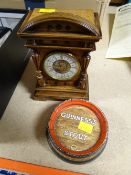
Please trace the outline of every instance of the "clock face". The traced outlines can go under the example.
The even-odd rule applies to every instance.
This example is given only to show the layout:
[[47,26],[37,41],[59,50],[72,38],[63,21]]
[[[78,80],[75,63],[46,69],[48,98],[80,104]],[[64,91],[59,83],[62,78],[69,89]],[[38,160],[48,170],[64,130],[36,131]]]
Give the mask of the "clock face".
[[76,58],[71,54],[69,53],[58,52],[54,52],[54,53],[49,54],[45,59],[43,66],[44,70],[48,76],[49,76],[54,79],[59,80],[71,80],[73,78],[78,76],[80,72],[80,65]]

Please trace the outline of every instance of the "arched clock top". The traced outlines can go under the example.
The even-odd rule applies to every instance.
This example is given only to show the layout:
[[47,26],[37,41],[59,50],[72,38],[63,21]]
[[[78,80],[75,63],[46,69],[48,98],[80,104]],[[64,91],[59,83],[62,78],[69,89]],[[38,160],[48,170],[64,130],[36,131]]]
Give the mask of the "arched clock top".
[[98,28],[90,21],[80,16],[69,13],[59,12],[55,12],[53,13],[49,13],[40,15],[35,17],[30,20],[20,28],[19,33],[33,33],[52,32],[57,32],[64,33],[62,32],[71,33],[82,34],[86,35],[97,36],[99,37],[101,34]]

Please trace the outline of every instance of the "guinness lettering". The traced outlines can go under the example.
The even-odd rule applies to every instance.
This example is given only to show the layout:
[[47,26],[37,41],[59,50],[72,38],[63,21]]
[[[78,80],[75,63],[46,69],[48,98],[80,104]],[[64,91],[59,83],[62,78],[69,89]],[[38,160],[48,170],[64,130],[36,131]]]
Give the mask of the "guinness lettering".
[[96,122],[96,120],[95,119],[87,118],[79,116],[78,116],[71,114],[63,112],[62,111],[61,116],[64,118],[68,118],[69,119],[82,121],[87,123],[92,124],[94,125]]
[[69,136],[69,137],[81,140],[85,140],[83,141],[87,140],[87,135],[74,132],[67,130],[65,130],[64,133],[65,136]]

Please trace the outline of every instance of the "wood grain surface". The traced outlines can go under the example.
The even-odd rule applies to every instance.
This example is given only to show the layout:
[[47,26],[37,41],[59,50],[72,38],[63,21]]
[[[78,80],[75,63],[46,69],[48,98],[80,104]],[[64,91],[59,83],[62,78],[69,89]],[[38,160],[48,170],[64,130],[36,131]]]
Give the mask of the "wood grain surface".
[[[94,24],[95,24],[94,21],[94,14],[92,9],[84,10],[80,10],[66,9],[55,9],[55,13],[56,12],[68,13],[75,14],[84,18],[85,18],[90,21]],[[40,9],[36,8],[38,9],[34,9],[34,12],[33,10],[32,14],[28,19],[28,21],[30,21],[34,18],[41,16],[44,14],[47,14],[47,12],[45,12],[39,13]]]
[[[98,119],[94,113],[89,109],[85,107],[77,105],[74,106],[69,108],[68,108],[61,112],[59,116],[57,118],[55,125],[55,130],[56,134],[60,141],[66,148],[77,151],[81,151],[86,150],[93,146],[97,141],[99,137],[100,133],[100,124]],[[95,124],[91,124],[93,127],[93,129],[91,133],[89,133],[79,129],[78,127],[81,121],[82,120],[77,120],[64,117],[63,118],[61,113],[65,113],[65,115],[71,114],[70,115],[78,116],[89,119],[93,119],[97,122]],[[65,131],[67,131],[83,135],[84,135],[86,136],[86,140],[73,137],[74,136],[66,135],[64,133]],[[89,123],[90,125],[90,122]],[[85,124],[86,126],[86,123]]]

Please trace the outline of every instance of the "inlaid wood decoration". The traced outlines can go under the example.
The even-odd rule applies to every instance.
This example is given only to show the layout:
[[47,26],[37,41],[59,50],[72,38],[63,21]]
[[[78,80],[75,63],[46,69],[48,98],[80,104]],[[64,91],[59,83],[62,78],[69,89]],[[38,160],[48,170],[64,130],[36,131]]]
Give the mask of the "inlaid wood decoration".
[[51,116],[48,125],[48,138],[49,144],[54,151],[61,157],[69,161],[75,162],[73,163],[85,162],[94,158],[100,154],[104,148],[106,143],[107,139],[108,126],[107,121],[103,114],[96,106],[89,102],[82,100],[67,100],[59,105],[54,111]]
[[88,99],[89,97],[88,83],[87,68],[90,61],[90,52],[95,50],[95,42],[99,41],[101,37],[101,32],[99,22],[98,14],[93,12],[92,10],[75,10],[53,9],[35,9],[29,12],[18,32],[18,35],[26,40],[25,46],[32,49],[33,53],[32,58],[36,67],[36,75],[37,83],[34,95],[34,99],[39,100],[50,99],[48,98],[62,100],[72,98],[84,98]]

